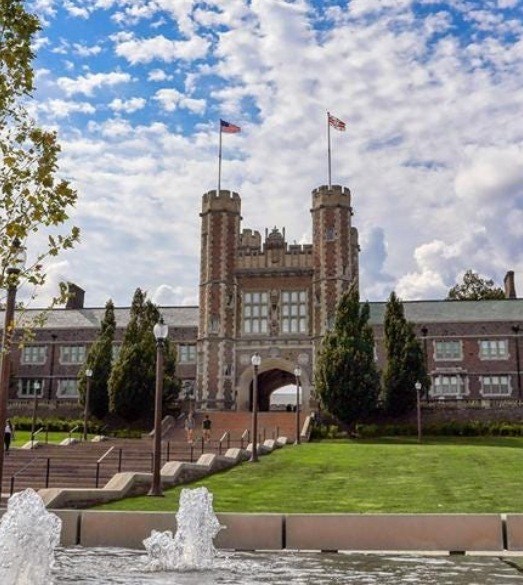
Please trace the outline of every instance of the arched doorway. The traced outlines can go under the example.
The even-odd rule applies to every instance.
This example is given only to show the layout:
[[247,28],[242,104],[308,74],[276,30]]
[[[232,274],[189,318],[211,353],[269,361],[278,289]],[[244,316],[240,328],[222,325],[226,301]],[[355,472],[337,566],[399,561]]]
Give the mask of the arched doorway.
[[[274,358],[270,358],[263,361],[258,370],[258,411],[269,411],[270,407],[270,398],[272,393],[281,388],[287,386],[295,386],[296,382],[294,374],[295,364],[282,359]],[[252,411],[253,381],[253,370],[251,366],[247,366],[239,379],[238,390],[238,401],[237,406],[239,410],[245,410]],[[301,405],[302,410],[309,408],[310,388],[310,377],[306,369],[302,367],[301,384]]]

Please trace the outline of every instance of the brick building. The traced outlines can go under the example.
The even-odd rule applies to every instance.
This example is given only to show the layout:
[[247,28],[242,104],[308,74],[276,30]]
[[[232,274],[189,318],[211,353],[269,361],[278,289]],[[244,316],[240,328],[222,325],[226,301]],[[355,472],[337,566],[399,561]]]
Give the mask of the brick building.
[[[161,307],[161,313],[178,348],[178,374],[182,380],[183,394],[198,408],[251,410],[252,406],[252,354],[259,351],[262,360],[259,370],[259,408],[268,409],[270,395],[274,390],[294,382],[294,368],[300,364],[304,405],[311,399],[315,352],[322,337],[333,322],[337,302],[352,283],[358,284],[358,232],[352,225],[352,211],[349,190],[340,186],[322,186],[312,192],[312,244],[288,244],[284,228],[266,230],[263,239],[260,233],[241,226],[241,201],[238,194],[227,191],[206,193],[202,198],[200,284],[199,307]],[[410,301],[404,303],[407,318],[414,323],[424,348],[432,381],[430,398],[480,399],[522,399],[520,334],[523,329],[523,299],[516,298],[512,273],[508,273],[505,283],[507,300],[489,301]],[[77,374],[98,331],[105,309],[84,307],[84,291],[74,286],[74,296],[65,308],[50,311],[45,325],[36,329],[34,339],[22,349],[13,348],[10,390],[11,405],[32,400],[36,390],[42,401],[50,406],[66,402],[75,403],[77,396]],[[375,331],[377,364],[384,366],[383,325],[385,302],[371,303],[371,322]],[[129,316],[129,308],[116,308],[117,333],[114,348],[116,356]]]

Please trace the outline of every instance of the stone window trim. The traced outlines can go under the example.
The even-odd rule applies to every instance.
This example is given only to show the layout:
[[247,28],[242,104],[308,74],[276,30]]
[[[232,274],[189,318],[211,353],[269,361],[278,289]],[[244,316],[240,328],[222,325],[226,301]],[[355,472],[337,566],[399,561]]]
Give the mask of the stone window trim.
[[460,398],[468,395],[468,378],[464,375],[456,372],[456,373],[435,374],[431,376],[431,387],[429,393],[432,398]]
[[59,364],[64,365],[79,365],[84,363],[86,358],[87,353],[87,349],[85,345],[81,344],[74,344],[70,345],[64,345],[60,346]]
[[58,380],[57,387],[56,398],[79,398],[78,385],[78,378],[63,378]]
[[433,351],[434,361],[463,361],[463,344],[461,339],[443,340],[445,339],[438,339],[433,341]]
[[30,398],[34,398],[35,392],[34,387],[37,382],[39,383],[39,391],[37,395],[41,399],[44,395],[44,380],[41,378],[19,378],[18,380],[17,397],[23,399]]
[[490,398],[493,397],[510,397],[512,393],[511,379],[510,375],[504,374],[491,374],[489,375],[483,375],[479,377],[481,387],[480,392],[481,396]]
[[298,290],[281,290],[281,333],[284,335],[304,335],[308,334],[309,318],[309,306],[308,292],[304,289]]
[[21,355],[21,364],[28,365],[42,365],[46,363],[47,359],[47,345],[27,345],[22,348]]
[[258,290],[254,291],[244,291],[242,298],[242,336],[264,336],[269,335],[270,299],[269,291]]
[[508,339],[480,339],[478,342],[478,350],[479,360],[486,361],[496,360],[496,361],[509,359],[508,343]]

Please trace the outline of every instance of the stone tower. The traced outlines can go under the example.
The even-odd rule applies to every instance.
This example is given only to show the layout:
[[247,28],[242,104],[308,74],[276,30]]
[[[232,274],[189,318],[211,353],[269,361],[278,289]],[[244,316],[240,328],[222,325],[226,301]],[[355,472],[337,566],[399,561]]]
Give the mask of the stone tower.
[[214,190],[202,195],[201,256],[199,301],[200,309],[198,343],[197,376],[198,402],[208,408],[229,409],[234,399],[233,379],[234,363],[234,335],[237,291],[235,281],[236,252],[240,235],[241,203],[238,193],[222,190],[218,193]]
[[351,226],[352,209],[350,189],[338,185],[324,186],[312,190],[313,253],[314,273],[312,286],[313,300],[313,327],[312,334],[314,345],[317,345],[321,338],[333,325],[337,305],[343,293],[353,284],[359,287],[358,278],[359,250],[357,229]]

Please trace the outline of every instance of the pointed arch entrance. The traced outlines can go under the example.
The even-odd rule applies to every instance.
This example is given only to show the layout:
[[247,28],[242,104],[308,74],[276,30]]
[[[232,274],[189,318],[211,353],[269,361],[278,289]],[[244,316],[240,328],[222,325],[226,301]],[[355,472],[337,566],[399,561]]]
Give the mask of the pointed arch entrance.
[[[284,359],[278,358],[269,358],[261,362],[258,371],[258,411],[268,411],[270,404],[270,396],[276,390],[284,386],[291,385],[295,385],[296,381],[294,373],[295,364]],[[237,390],[238,394],[238,409],[252,411],[253,380],[254,375],[252,366],[247,366],[240,376]],[[302,399],[301,404],[302,410],[309,408],[310,390],[310,378],[307,371],[302,367],[302,374],[300,379],[301,385],[301,395]]]

